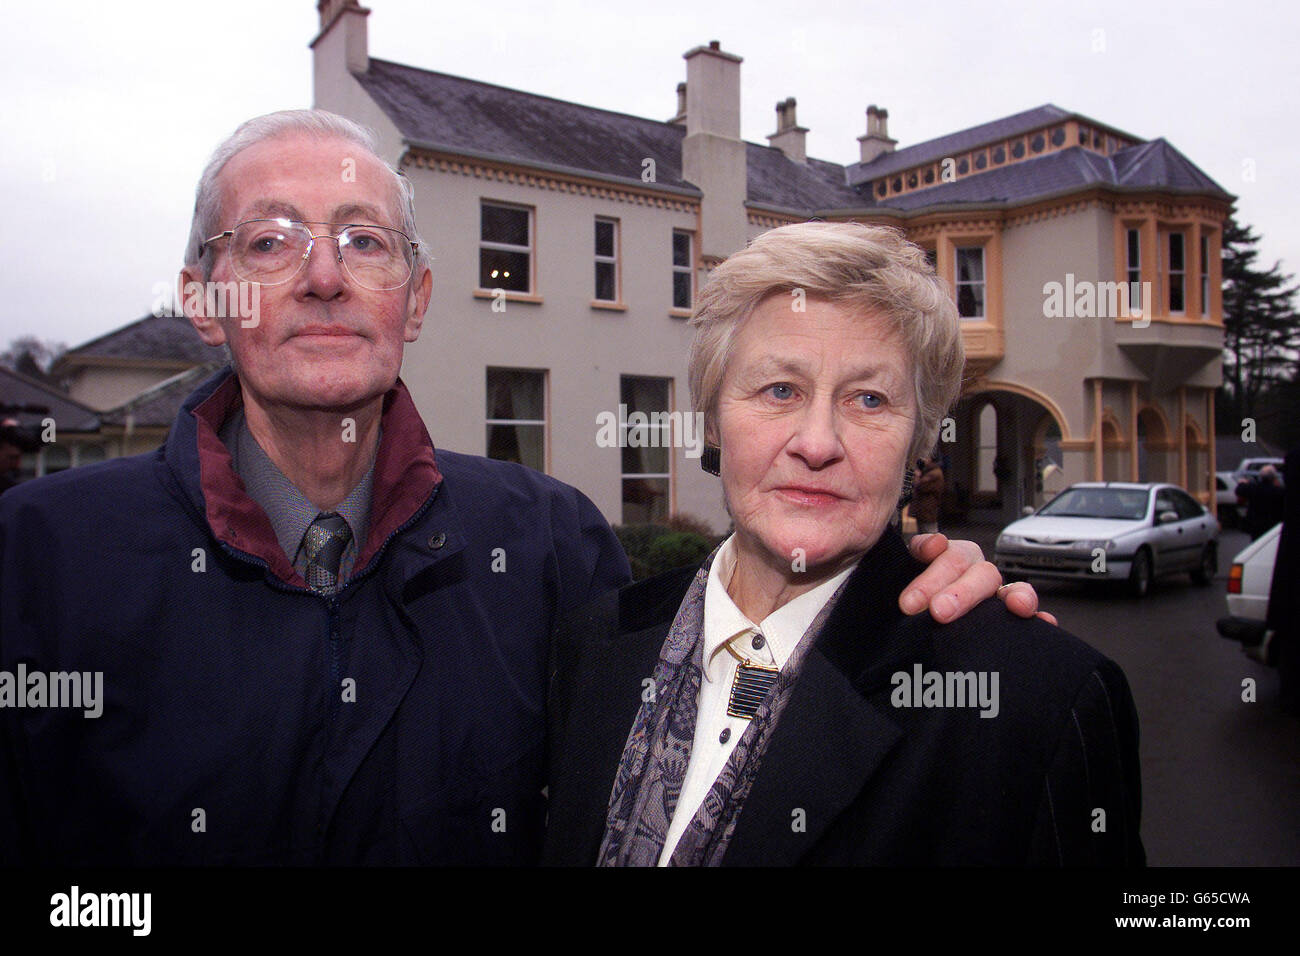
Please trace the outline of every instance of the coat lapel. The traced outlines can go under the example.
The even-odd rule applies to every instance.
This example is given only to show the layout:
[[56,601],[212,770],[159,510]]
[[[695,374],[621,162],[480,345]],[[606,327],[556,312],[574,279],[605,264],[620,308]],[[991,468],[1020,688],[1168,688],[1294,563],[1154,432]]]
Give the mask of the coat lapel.
[[739,818],[723,861],[725,865],[790,865],[798,862],[839,814],[861,792],[903,733],[898,724],[863,696],[865,674],[893,656],[905,619],[896,602],[903,588],[924,566],[911,558],[897,533],[888,528],[878,543],[860,561],[804,664],[790,699],[772,735],[757,776]]

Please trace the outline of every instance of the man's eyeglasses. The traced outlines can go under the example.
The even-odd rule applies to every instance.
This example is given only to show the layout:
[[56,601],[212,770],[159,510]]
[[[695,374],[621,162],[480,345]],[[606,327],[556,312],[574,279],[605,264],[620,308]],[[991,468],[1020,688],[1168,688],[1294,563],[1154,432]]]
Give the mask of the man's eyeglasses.
[[265,285],[281,284],[293,278],[309,259],[315,240],[330,239],[336,242],[338,260],[342,262],[346,272],[357,284],[371,291],[387,291],[401,287],[410,278],[418,245],[398,230],[376,225],[347,224],[336,233],[314,234],[303,221],[276,218],[248,220],[205,240],[203,246],[223,238],[230,238],[229,251],[233,270],[240,279]]

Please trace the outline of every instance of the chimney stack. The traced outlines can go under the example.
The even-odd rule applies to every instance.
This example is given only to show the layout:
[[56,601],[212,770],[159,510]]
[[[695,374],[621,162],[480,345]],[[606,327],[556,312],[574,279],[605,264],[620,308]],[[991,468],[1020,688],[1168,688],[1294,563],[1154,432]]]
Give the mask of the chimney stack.
[[893,152],[898,141],[889,138],[887,129],[888,111],[873,104],[867,107],[867,131],[865,135],[858,138],[860,145],[860,162],[866,165],[883,154]]
[[747,239],[747,217],[744,205],[747,197],[746,145],[741,139],[740,57],[723,51],[718,40],[706,46],[697,47],[684,54],[687,64],[685,127],[686,135],[682,144],[682,177],[702,191],[699,246],[703,258],[708,261],[719,261],[744,247]]
[[667,122],[685,127],[687,110],[687,85],[684,81],[676,86],[677,102],[677,108],[675,116]]
[[776,104],[777,120],[777,132],[768,136],[770,146],[780,149],[787,157],[796,162],[806,163],[806,136],[808,129],[798,125],[796,117],[796,99],[791,97]]
[[348,74],[367,73],[369,65],[367,29],[367,20],[370,10],[361,6],[358,0],[319,0],[317,7],[320,17],[320,32],[309,45],[313,52],[314,105],[329,109],[339,98],[336,94],[345,81],[352,83]]

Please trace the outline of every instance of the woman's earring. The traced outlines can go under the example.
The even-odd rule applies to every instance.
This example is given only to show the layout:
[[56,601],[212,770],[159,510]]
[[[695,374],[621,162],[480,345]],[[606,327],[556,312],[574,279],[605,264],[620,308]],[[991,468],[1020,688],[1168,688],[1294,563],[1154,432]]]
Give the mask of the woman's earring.
[[913,471],[909,467],[905,472],[901,493],[896,509],[900,511],[912,500],[913,482]]
[[720,476],[720,447],[716,445],[706,444],[703,449],[700,458],[700,462],[702,470],[709,474],[716,476]]

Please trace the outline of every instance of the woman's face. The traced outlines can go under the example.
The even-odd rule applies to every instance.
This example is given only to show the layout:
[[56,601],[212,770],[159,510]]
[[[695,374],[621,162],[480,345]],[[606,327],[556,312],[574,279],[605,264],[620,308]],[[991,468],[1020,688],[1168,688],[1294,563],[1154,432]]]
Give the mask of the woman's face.
[[842,566],[875,544],[897,505],[917,413],[911,364],[901,343],[883,318],[824,300],[806,299],[806,311],[793,312],[794,297],[783,292],[766,298],[739,330],[721,388],[717,408],[724,492],[735,523],[739,555],[794,572]]

